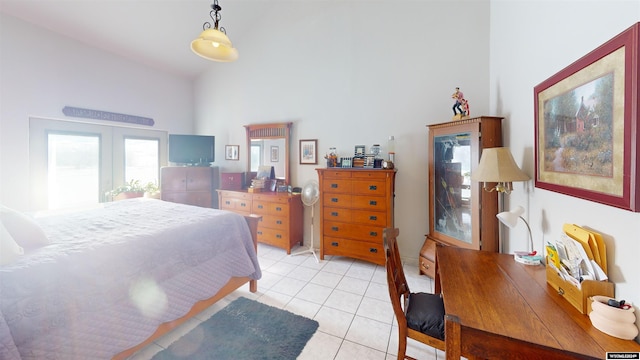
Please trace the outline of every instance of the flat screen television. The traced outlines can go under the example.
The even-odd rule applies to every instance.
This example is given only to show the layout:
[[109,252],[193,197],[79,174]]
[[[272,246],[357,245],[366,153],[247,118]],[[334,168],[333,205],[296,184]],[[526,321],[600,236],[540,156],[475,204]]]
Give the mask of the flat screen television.
[[169,162],[185,165],[196,166],[208,166],[215,161],[215,136],[204,135],[169,134],[169,139],[168,143],[169,151]]

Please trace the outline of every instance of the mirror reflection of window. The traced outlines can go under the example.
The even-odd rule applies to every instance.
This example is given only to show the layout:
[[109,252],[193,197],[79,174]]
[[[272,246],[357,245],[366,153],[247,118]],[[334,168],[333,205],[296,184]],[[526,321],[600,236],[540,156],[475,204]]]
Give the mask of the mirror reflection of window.
[[258,144],[252,144],[251,147],[251,155],[250,160],[251,158],[250,168],[252,172],[257,172],[259,167],[262,165],[262,145]]

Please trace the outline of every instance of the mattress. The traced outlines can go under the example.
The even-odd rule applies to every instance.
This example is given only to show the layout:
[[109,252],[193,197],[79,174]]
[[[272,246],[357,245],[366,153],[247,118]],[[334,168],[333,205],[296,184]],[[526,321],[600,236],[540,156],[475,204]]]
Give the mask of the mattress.
[[106,359],[141,342],[151,335],[159,324],[181,317],[198,301],[211,297],[232,277],[261,278],[261,272],[249,230],[243,217],[234,213],[150,199],[140,198],[107,203],[95,209],[37,218],[37,222],[50,240],[50,244],[29,252],[10,265],[0,267],[0,357],[15,358],[14,344],[20,359]]

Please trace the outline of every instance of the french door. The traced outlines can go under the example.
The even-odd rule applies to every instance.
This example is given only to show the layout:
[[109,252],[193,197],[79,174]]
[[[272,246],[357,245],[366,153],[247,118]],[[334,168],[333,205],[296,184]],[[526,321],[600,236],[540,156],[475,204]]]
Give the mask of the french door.
[[37,118],[30,118],[30,177],[31,181],[30,208],[34,210],[63,208],[96,204],[105,200],[105,193],[114,188],[131,180],[138,180],[142,183],[153,182],[158,183],[160,166],[167,164],[167,131],[103,125],[99,124]]

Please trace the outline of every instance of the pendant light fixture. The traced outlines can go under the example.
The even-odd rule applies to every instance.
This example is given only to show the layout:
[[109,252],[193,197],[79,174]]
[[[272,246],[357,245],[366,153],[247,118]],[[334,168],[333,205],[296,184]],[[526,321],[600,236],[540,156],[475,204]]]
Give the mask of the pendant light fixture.
[[221,62],[231,62],[237,60],[238,56],[238,52],[233,46],[226,34],[224,27],[219,27],[219,22],[221,18],[220,12],[221,8],[218,4],[218,0],[215,0],[211,6],[210,16],[213,21],[213,27],[208,21],[203,24],[203,32],[196,39],[191,42],[191,49],[198,55],[209,60]]

